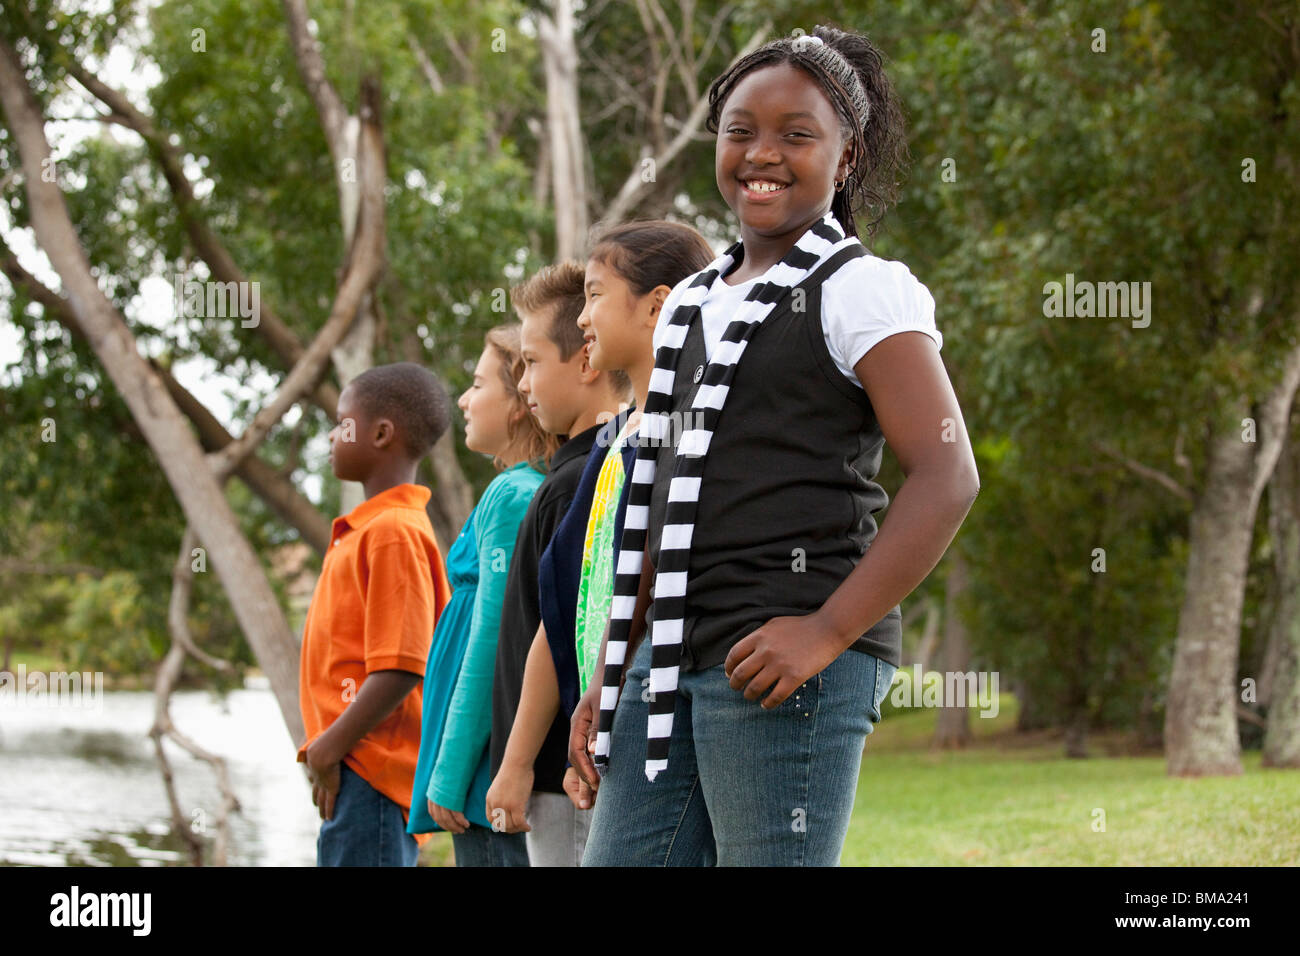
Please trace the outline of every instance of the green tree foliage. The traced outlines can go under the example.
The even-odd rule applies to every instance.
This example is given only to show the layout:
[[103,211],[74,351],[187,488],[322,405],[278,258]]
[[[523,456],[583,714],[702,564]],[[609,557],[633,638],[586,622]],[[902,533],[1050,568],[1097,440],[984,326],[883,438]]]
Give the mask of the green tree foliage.
[[[1228,399],[1276,379],[1278,358],[1296,338],[1298,96],[1287,4],[1150,3],[1026,4],[793,2],[695,3],[689,48],[701,61],[699,93],[769,16],[777,35],[827,22],[869,34],[888,56],[888,69],[907,110],[914,165],[899,206],[886,219],[873,251],[906,262],[935,295],[944,352],[980,462],[982,492],[956,542],[970,560],[969,620],[976,664],[1029,684],[1047,720],[1129,725],[1160,710],[1187,561],[1187,503],[1119,461],[1155,467],[1194,494],[1210,430],[1223,427]],[[459,394],[489,326],[511,318],[503,291],[545,260],[552,241],[549,211],[533,202],[540,144],[528,121],[546,113],[531,0],[457,4],[383,0],[365,4],[310,4],[330,79],[351,111],[364,72],[382,76],[388,156],[388,271],[380,286],[377,361],[424,360]],[[291,55],[281,7],[275,0],[169,0],[151,10],[144,38],[127,29],[138,4],[120,1],[97,13],[65,12],[50,0],[24,0],[2,22],[7,35],[35,36],[36,90],[49,106],[69,89],[58,57],[93,58],[130,43],[162,74],[143,104],[184,149],[208,221],[296,334],[308,340],[327,312],[343,248],[337,190],[324,137]],[[134,574],[144,633],[162,635],[170,570],[181,531],[179,513],[118,400],[85,347],[17,295],[9,314],[25,335],[23,357],[3,382],[0,484],[19,518],[0,527],[2,550]],[[144,279],[196,266],[166,185],[146,149],[132,138],[91,137],[59,154],[60,177],[91,261],[148,353],[173,364],[202,355],[213,372],[248,382],[280,368],[263,342],[236,322],[143,314],[133,303]],[[659,68],[670,116],[684,120],[690,88],[671,59],[660,62],[636,4],[597,2],[578,11],[583,130],[589,148],[593,220],[664,134],[651,122]],[[680,215],[713,237],[732,238],[735,225],[714,184],[712,139],[702,134],[656,176],[633,216]],[[1134,328],[1134,316],[1048,316],[1044,286],[1074,279],[1150,283],[1150,324]],[[1244,660],[1257,653],[1270,544],[1260,535],[1246,599]],[[292,538],[237,482],[229,490],[259,549]],[[22,617],[36,633],[71,613],[54,597],[45,608],[7,602],[0,626]],[[106,621],[130,583],[104,576],[91,620]],[[229,619],[199,580],[194,621]],[[14,225],[27,222],[21,188],[7,181],[2,196]],[[467,472],[480,490],[492,476],[490,464],[460,447]],[[292,429],[276,429],[261,454],[284,464]],[[57,419],[58,445],[39,444],[39,421]],[[309,410],[299,437],[321,434],[324,416]],[[914,598],[942,595],[942,565]],[[0,128],[0,168],[15,167],[9,136]],[[893,491],[904,477],[888,457],[880,480]],[[324,462],[304,461],[293,477],[325,472]],[[324,509],[333,510],[338,489],[326,475]],[[686,6],[662,4],[674,27]],[[1094,570],[1094,548],[1105,549],[1105,571]]]
[[[1249,12],[1204,1],[1177,5],[1114,2],[1086,6],[928,4],[816,7],[848,27],[865,27],[894,60],[890,70],[909,111],[914,169],[902,202],[877,250],[907,262],[935,293],[944,351],[976,443],[983,489],[958,542],[972,558],[972,640],[983,655],[1027,680],[1058,719],[1082,706],[1090,719],[1131,723],[1143,698],[1166,681],[1186,558],[1186,502],[1127,470],[1104,448],[1165,472],[1194,493],[1210,428],[1223,428],[1225,401],[1276,382],[1279,357],[1296,341],[1296,220],[1281,211],[1294,206],[1297,90],[1293,55],[1286,48],[1284,4],[1261,4]],[[1069,273],[1079,280],[1151,283],[1149,326],[1134,317],[1052,317],[1046,314],[1044,287]],[[1096,546],[1107,550],[1106,573],[1091,571]],[[1253,158],[1259,179],[1246,182],[1245,159]],[[1258,612],[1252,583],[1245,620]]]
[[[527,116],[539,111],[533,43],[520,32],[519,6],[503,2],[446,10],[397,2],[356,7],[352,20],[328,4],[311,5],[333,83],[353,110],[362,72],[378,72],[385,92],[384,130],[388,152],[388,271],[377,293],[381,318],[375,361],[421,360],[443,375],[454,396],[466,385],[487,327],[513,318],[503,290],[536,265],[547,218],[531,202],[532,168],[518,147]],[[328,311],[344,249],[337,190],[324,137],[291,55],[281,6],[273,0],[164,3],[150,10],[144,35],[127,28],[140,6],[122,2],[95,16],[34,0],[6,12],[3,29],[36,57],[36,88],[47,104],[87,99],[66,74],[67,56],[93,66],[114,46],[137,44],[140,61],[156,64],[163,78],[139,105],[182,147],[203,215],[241,266],[303,342],[310,339]],[[3,552],[51,565],[83,564],[134,578],[112,594],[138,589],[142,616],[121,622],[138,633],[114,657],[122,667],[138,666],[163,639],[171,569],[182,526],[179,510],[123,405],[86,346],[18,292],[8,303],[8,317],[23,331],[22,356],[4,374],[1,486],[31,517],[4,527]],[[57,153],[58,173],[79,235],[105,291],[129,321],[143,351],[167,365],[201,357],[210,372],[240,383],[278,377],[281,369],[263,341],[236,320],[146,313],[137,297],[147,276],[208,275],[189,247],[171,194],[146,145],[129,134],[92,136]],[[228,490],[260,554],[293,537],[237,481]],[[289,449],[331,425],[314,409],[297,428],[277,427],[260,454],[283,465]],[[212,649],[236,650],[221,629],[234,626],[220,593],[199,576],[193,619],[215,612]],[[28,222],[21,182],[7,180],[3,195],[14,227]],[[322,460],[298,466],[294,478],[326,472],[324,510],[337,508],[337,487]],[[418,41],[445,83],[435,95],[410,41]],[[462,450],[470,476],[482,485],[491,477],[490,463]],[[53,596],[64,584],[26,577],[29,596]],[[239,421],[251,421],[258,399],[230,395]],[[13,169],[16,157],[8,133],[0,129],[0,160]],[[97,587],[99,620],[113,620],[110,591]],[[48,416],[56,422],[58,441],[40,442],[40,422]],[[21,633],[21,640],[40,644],[50,631]],[[16,606],[9,625],[34,619]],[[505,49],[492,47],[497,29],[504,30]]]

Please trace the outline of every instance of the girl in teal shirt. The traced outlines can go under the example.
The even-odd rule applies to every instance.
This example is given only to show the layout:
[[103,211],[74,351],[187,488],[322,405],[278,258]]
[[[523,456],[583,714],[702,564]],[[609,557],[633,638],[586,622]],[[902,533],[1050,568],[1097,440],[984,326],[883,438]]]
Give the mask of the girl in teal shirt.
[[538,466],[555,452],[555,438],[542,431],[516,386],[523,373],[518,324],[495,327],[488,333],[472,384],[457,402],[465,415],[467,448],[492,456],[500,472],[488,486],[447,555],[447,569],[453,596],[436,625],[424,683],[422,728],[408,831],[415,834],[444,829],[452,833],[457,865],[529,865],[524,835],[494,832],[483,811],[489,783],[488,746],[490,734],[492,681],[501,607],[518,528],[534,492],[545,476]]

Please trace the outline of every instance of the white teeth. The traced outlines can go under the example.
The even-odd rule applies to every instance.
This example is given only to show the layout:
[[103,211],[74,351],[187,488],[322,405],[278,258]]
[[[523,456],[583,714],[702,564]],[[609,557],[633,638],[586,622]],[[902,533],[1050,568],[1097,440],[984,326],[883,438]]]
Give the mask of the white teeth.
[[751,191],[762,192],[775,192],[786,187],[783,185],[774,183],[758,181],[752,181],[746,184]]

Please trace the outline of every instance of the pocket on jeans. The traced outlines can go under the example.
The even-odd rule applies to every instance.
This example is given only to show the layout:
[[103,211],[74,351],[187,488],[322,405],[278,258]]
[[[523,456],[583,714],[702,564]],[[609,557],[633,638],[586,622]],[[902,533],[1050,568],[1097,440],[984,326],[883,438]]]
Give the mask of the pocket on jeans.
[[[787,697],[775,710],[779,712],[789,710],[809,716],[816,710],[816,706],[823,684],[823,674],[819,673],[793,689]],[[772,691],[765,692],[764,697]]]
[[[633,694],[633,688],[638,696],[644,696],[648,691],[652,648],[648,635],[641,642],[632,657],[624,674],[624,684],[620,699],[625,694]],[[600,680],[601,674],[594,674],[593,682]]]
[[872,723],[878,723],[882,718],[880,707],[888,694],[892,686],[893,679],[897,671],[897,667],[876,657],[876,678],[870,717]]

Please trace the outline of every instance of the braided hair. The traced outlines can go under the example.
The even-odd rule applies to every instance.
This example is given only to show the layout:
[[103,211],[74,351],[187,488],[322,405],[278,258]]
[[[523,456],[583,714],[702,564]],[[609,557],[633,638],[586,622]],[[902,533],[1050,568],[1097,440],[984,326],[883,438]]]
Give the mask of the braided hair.
[[839,117],[843,139],[853,142],[852,164],[843,188],[837,188],[830,210],[847,235],[858,235],[853,208],[864,209],[870,218],[865,227],[870,239],[889,207],[897,201],[901,177],[909,162],[903,111],[884,68],[884,55],[863,35],[851,34],[831,26],[817,25],[810,35],[784,37],[770,42],[735,63],[710,85],[707,129],[715,134],[724,102],[744,76],[756,69],[786,63],[805,71],[821,86]]

